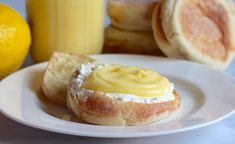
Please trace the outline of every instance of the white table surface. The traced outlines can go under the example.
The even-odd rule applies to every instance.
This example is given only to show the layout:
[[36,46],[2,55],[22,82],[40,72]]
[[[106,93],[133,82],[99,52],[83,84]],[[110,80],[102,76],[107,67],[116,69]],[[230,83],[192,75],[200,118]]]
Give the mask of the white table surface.
[[[183,143],[190,144],[207,144],[211,143],[216,144],[235,144],[235,114],[218,123],[202,128],[194,130],[181,133],[163,136],[150,137],[144,138],[120,139],[91,138],[74,136],[64,135],[40,130],[23,125],[5,117],[4,115],[0,114],[0,144],[4,143],[5,144],[20,144],[35,143],[33,144],[42,143],[58,143],[56,144],[65,143],[77,143],[94,144],[92,143],[100,144],[98,143],[107,144],[153,144],[157,143],[172,144],[179,144]],[[16,9],[25,17],[24,0],[0,0],[0,2],[6,3],[10,5]],[[227,69],[226,73],[234,77],[235,79],[235,60],[232,65]],[[26,67],[33,64],[29,56],[28,55],[22,67]],[[105,21],[108,22],[107,18]]]

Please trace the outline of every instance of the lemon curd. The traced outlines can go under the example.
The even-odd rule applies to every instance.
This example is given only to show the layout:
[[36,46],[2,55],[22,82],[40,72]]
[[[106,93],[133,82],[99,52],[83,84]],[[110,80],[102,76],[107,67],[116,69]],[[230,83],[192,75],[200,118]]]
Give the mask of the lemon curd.
[[111,66],[107,66],[100,68],[96,69],[89,74],[89,75],[83,83],[81,87],[85,89],[88,89],[102,92],[107,93],[113,93],[130,94],[135,95],[141,97],[151,97],[164,96],[166,91],[170,88],[170,83],[166,77],[164,77],[157,73],[151,70],[140,68],[128,66],[113,65]]
[[72,53],[77,54],[89,54],[100,53],[102,49],[103,43],[104,24],[103,23],[104,8],[104,4],[103,0],[26,0],[27,15],[32,34],[31,56],[35,62],[39,62],[48,60],[54,51],[59,51]]

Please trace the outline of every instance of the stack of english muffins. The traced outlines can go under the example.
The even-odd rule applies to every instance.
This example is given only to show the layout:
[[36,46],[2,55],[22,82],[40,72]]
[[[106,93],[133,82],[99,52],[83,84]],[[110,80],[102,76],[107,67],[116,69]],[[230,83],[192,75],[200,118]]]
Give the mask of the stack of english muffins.
[[104,52],[109,53],[125,53],[148,54],[161,56],[165,55],[171,58],[177,58],[189,60],[204,64],[219,70],[223,70],[227,68],[232,61],[235,55],[235,16],[234,3],[230,0],[109,0],[108,5],[108,14],[111,20],[111,24],[105,29],[105,39]]
[[162,51],[158,47],[155,41],[153,36],[152,25],[152,14],[155,7],[159,2],[159,0],[109,0],[108,3],[108,9],[107,9],[109,17],[111,21],[110,25],[106,27],[105,32],[105,36],[104,53],[122,53],[143,54],[163,56]]

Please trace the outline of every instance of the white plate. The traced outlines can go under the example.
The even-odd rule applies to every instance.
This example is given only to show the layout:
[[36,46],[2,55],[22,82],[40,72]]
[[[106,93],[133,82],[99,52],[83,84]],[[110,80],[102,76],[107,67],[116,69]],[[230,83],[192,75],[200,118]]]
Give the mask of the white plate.
[[[61,133],[81,136],[122,138],[129,137],[140,137],[162,135],[175,133],[195,129],[217,122],[232,114],[235,108],[235,83],[227,75],[210,69],[204,66],[195,63],[178,60],[173,60],[162,58],[132,55],[95,55],[93,57],[99,60],[147,68],[152,69],[168,77],[176,85],[176,89],[179,93],[182,99],[182,104],[178,112],[172,115],[167,119],[157,122],[141,126],[120,127],[116,126],[99,126],[77,122],[73,115],[66,108],[55,105],[49,102],[40,92],[40,85],[44,71],[46,67],[47,63],[38,64],[24,69],[17,72],[3,80],[0,84],[0,107],[3,114],[14,120],[29,126],[45,130]],[[64,114],[71,117],[70,121],[66,120],[63,120]]]

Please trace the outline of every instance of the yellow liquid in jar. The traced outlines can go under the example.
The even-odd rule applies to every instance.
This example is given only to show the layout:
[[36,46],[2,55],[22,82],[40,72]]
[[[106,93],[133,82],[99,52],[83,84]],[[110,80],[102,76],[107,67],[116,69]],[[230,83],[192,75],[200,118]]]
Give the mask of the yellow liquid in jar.
[[103,41],[104,25],[103,21],[104,9],[104,4],[103,0],[27,0],[27,11],[28,19],[31,30],[32,35],[31,56],[35,62],[39,62],[48,60],[53,52],[56,51],[68,52],[76,54],[89,54],[100,53],[102,49],[103,45]]
[[164,91],[169,89],[170,85],[170,83],[166,77],[164,77],[157,73],[151,70],[133,67],[127,66],[122,66],[117,65],[113,66],[108,66],[94,70],[87,78],[82,85],[82,88],[98,91],[106,93],[112,93],[131,94],[142,97],[149,97],[164,96]]

